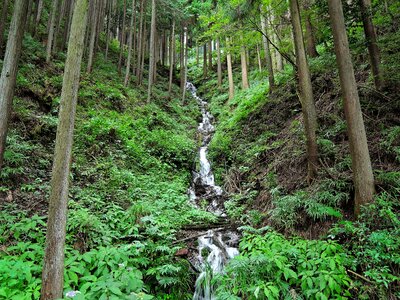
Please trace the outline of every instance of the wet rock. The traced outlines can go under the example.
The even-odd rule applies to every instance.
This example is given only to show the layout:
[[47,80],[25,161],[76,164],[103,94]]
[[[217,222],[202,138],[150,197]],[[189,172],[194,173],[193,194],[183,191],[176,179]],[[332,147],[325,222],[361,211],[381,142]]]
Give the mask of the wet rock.
[[189,250],[187,248],[184,248],[177,250],[175,254],[176,257],[187,257],[189,253]]

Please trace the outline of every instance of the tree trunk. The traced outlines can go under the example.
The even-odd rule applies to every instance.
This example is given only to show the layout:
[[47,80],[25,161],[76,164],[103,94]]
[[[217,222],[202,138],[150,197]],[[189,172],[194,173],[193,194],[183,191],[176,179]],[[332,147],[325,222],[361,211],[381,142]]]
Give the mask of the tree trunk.
[[61,24],[64,17],[65,11],[65,5],[67,0],[61,0],[59,3],[59,7],[57,10],[58,13],[56,19],[54,35],[52,49],[52,53],[56,53],[57,49],[57,38],[59,34]]
[[106,39],[105,44],[106,42],[105,57],[106,62],[108,59],[109,47],[109,43],[111,32],[111,25],[112,7],[112,1],[114,0],[108,0],[107,4],[106,23]]
[[212,56],[213,52],[212,45],[212,41],[211,39],[208,43],[209,56],[208,57],[208,66],[211,71],[212,69],[212,62],[213,64]]
[[144,30],[144,26],[143,22],[144,16],[144,10],[145,0],[141,0],[140,5],[140,12],[139,27],[137,51],[138,55],[137,61],[138,61],[137,73],[136,74],[137,80],[137,84],[140,85],[141,83],[141,79],[140,81],[141,75],[141,64],[143,52],[142,49],[143,49],[144,37],[144,33],[143,35]]
[[61,50],[65,50],[66,46],[68,42],[70,31],[74,6],[74,1],[72,0],[67,0],[66,13],[65,23],[63,33],[62,43],[61,46]]
[[35,37],[37,32],[37,29],[40,23],[42,13],[43,9],[43,0],[38,0],[36,12],[34,23],[32,31],[32,36]]
[[317,122],[315,106],[312,88],[310,72],[305,51],[300,16],[299,8],[297,0],[290,0],[290,5],[291,19],[293,30],[296,58],[296,62],[298,70],[298,93],[302,108],[305,130],[307,146],[308,166],[308,181],[310,182],[316,177],[318,162],[317,143],[316,138]]
[[359,0],[362,16],[364,31],[368,48],[371,67],[375,87],[378,91],[382,89],[382,76],[380,70],[380,53],[379,48],[377,42],[377,35],[372,21],[371,2],[370,0]]
[[207,78],[208,73],[207,62],[207,44],[204,44],[203,49],[203,77],[206,78]]
[[269,91],[272,92],[275,86],[274,75],[270,47],[269,42],[267,38],[268,34],[266,27],[266,22],[265,18],[262,14],[261,17],[261,26],[263,34],[262,35],[264,49],[268,73],[269,85]]
[[256,45],[257,54],[257,58],[259,70],[259,72],[262,72],[262,65],[260,51],[259,44]]
[[121,34],[120,51],[119,56],[118,69],[118,73],[121,74],[122,68],[123,58],[125,42],[125,34],[126,18],[127,4],[127,0],[124,0],[122,25]]
[[228,73],[229,91],[229,99],[232,99],[234,96],[234,83],[233,78],[232,61],[232,57],[230,47],[230,39],[226,37],[227,58],[227,69]]
[[316,57],[319,55],[316,48],[316,43],[314,33],[314,27],[312,24],[311,19],[312,9],[311,11],[309,0],[306,0],[304,4],[305,18],[305,25],[306,31],[305,29],[306,38],[307,52],[310,57]]
[[131,18],[129,35],[128,44],[128,56],[126,64],[126,72],[125,76],[124,85],[126,87],[128,85],[131,67],[132,54],[133,36],[134,19],[135,13],[136,1],[134,0],[132,0],[132,14]]
[[93,5],[89,6],[93,9],[92,14],[91,23],[90,36],[89,51],[87,67],[87,73],[91,73],[92,71],[93,64],[94,58],[94,52],[96,36],[97,30],[96,31],[98,14],[97,11],[98,5],[99,0],[91,0]]
[[182,25],[182,30],[180,33],[180,86],[181,94],[183,94],[184,84],[184,32],[183,27]]
[[175,43],[175,21],[173,18],[172,25],[171,33],[170,50],[170,61],[169,80],[169,86],[168,91],[170,98],[171,96],[172,91],[173,73],[174,68],[175,60],[174,62]]
[[148,94],[147,103],[150,103],[151,98],[152,94],[152,89],[154,74],[153,75],[154,70],[155,58],[155,45],[156,39],[155,41],[156,29],[156,1],[152,0],[152,10],[151,19],[150,40],[150,47],[149,52],[150,50],[149,56],[150,54],[149,63],[149,69],[148,90]]
[[[246,53],[246,49],[244,45],[242,44],[241,49],[241,61],[242,79],[242,87],[243,89],[247,89],[249,88],[249,84],[247,70],[247,64]],[[243,43],[243,38],[241,35],[241,42]]]
[[66,231],[66,224],[70,169],[72,152],[73,134],[82,59],[88,7],[87,0],[77,0],[74,11],[73,17],[63,80],[63,85],[61,95],[59,117],[59,124],[57,129],[54,158],[52,172],[46,240],[46,245],[42,277],[41,300],[52,300],[62,298],[64,282],[64,251]]
[[53,38],[54,40],[55,27],[57,11],[59,5],[59,0],[54,0],[51,12],[50,18],[50,22],[49,26],[47,43],[46,50],[46,63],[49,63],[51,59],[52,54]]
[[6,142],[9,120],[11,112],[17,73],[17,67],[20,54],[26,19],[27,14],[28,4],[26,0],[16,0],[14,6],[14,10],[9,32],[0,80],[0,91],[1,89],[0,98],[0,172],[2,167]]
[[9,0],[3,0],[1,16],[0,23],[0,55],[4,54],[2,48],[3,50],[4,35],[6,24],[7,18],[8,6]]
[[222,83],[222,70],[221,57],[220,40],[218,37],[216,40],[217,59],[217,73],[218,83],[218,87],[221,87]]
[[183,64],[183,80],[182,99],[182,103],[185,104],[186,87],[187,79],[187,61],[188,57],[187,36],[187,28],[185,24],[184,28],[183,37],[183,51],[184,55]]
[[373,201],[374,190],[374,180],[363,119],[359,99],[349,47],[344,20],[341,0],[328,0],[329,11],[333,33],[336,57],[339,70],[340,81],[341,85],[344,102],[344,108],[349,138],[350,152],[352,160],[353,178],[355,189],[354,211],[356,216],[358,216],[362,205]]

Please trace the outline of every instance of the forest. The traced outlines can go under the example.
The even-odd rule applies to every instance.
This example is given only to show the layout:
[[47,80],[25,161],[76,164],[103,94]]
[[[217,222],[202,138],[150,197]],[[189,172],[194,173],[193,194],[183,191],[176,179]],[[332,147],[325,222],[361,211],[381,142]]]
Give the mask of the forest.
[[39,299],[114,300],[119,299],[222,300],[287,299],[298,300],[359,299],[400,300],[400,65],[400,0],[0,0],[0,299],[24,300]]

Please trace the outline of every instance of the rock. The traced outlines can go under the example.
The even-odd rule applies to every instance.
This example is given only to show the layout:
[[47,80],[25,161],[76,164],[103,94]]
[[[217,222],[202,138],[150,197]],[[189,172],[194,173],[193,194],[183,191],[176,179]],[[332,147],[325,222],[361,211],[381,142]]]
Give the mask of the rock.
[[13,195],[11,191],[8,191],[7,194],[5,201],[8,202],[12,202],[13,200]]
[[180,257],[187,257],[189,252],[190,251],[186,248],[182,248],[182,249],[177,250],[175,254],[175,256]]

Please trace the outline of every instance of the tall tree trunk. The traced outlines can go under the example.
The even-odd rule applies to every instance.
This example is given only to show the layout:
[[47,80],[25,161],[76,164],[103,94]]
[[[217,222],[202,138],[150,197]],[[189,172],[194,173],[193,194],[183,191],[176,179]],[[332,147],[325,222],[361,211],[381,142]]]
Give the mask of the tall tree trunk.
[[212,69],[212,65],[213,61],[212,58],[213,52],[212,45],[212,41],[211,39],[208,43],[209,56],[208,57],[208,66],[211,71]]
[[180,33],[180,86],[181,94],[183,93],[184,85],[184,31],[183,27],[185,26],[182,26],[182,29]]
[[30,31],[30,26],[31,16],[33,9],[34,0],[26,0],[29,1],[27,15],[25,25],[25,30],[23,31],[28,32]]
[[207,78],[208,73],[207,60],[207,44],[205,43],[203,47],[203,77],[206,78]]
[[149,52],[150,50],[149,56],[150,54],[149,63],[149,69],[148,90],[148,95],[147,102],[150,103],[152,95],[152,89],[154,76],[153,71],[154,73],[155,55],[155,45],[156,39],[155,41],[156,29],[156,1],[152,0],[152,10],[151,19],[150,40],[150,47]]
[[66,8],[66,14],[65,23],[63,31],[63,36],[61,46],[61,50],[65,50],[66,46],[67,45],[70,31],[74,6],[74,0],[65,0],[68,2]]
[[382,76],[380,70],[380,53],[379,48],[377,42],[377,35],[372,21],[371,2],[370,0],[359,0],[362,16],[364,31],[368,48],[371,67],[372,73],[374,80],[375,87],[378,91],[382,89]]
[[146,22],[144,22],[143,35],[142,47],[141,52],[142,52],[141,59],[141,63],[139,75],[139,85],[142,85],[143,81],[144,67],[145,58],[145,54],[147,42],[147,27]]
[[123,57],[125,44],[125,34],[126,18],[127,4],[127,0],[124,0],[123,13],[122,25],[121,34],[120,50],[118,66],[118,73],[121,74],[123,61]]
[[59,7],[57,11],[58,13],[56,18],[54,34],[52,49],[52,53],[56,53],[57,47],[57,38],[59,34],[61,24],[64,17],[65,11],[65,5],[68,0],[61,0],[59,3]]
[[51,12],[50,19],[47,42],[46,51],[46,63],[49,63],[51,59],[52,53],[52,49],[54,37],[55,29],[56,17],[59,4],[59,0],[54,0]]
[[183,63],[183,80],[182,99],[182,103],[185,104],[186,87],[187,79],[187,58],[188,54],[187,39],[187,29],[186,25],[184,25],[183,36],[183,52],[184,56]]
[[88,7],[87,0],[77,0],[74,11],[73,17],[63,80],[63,85],[61,95],[59,117],[59,124],[57,129],[54,158],[52,172],[46,240],[46,244],[42,277],[41,300],[52,300],[62,298],[64,282],[64,251],[66,231],[67,204],[68,200],[69,180],[72,151],[73,135],[81,66],[83,51]]
[[270,44],[267,38],[268,34],[266,26],[266,21],[265,17],[261,14],[261,26],[263,34],[262,35],[264,49],[266,61],[268,72],[269,87],[269,91],[272,92],[275,86],[274,74],[272,62],[270,47]]
[[221,57],[220,40],[218,37],[216,40],[217,59],[217,73],[218,83],[218,87],[221,87],[222,83],[222,70]]
[[305,29],[306,38],[307,52],[310,57],[316,57],[319,55],[316,48],[316,44],[314,32],[314,27],[312,24],[311,19],[312,9],[311,11],[309,0],[306,0],[304,4],[305,18],[305,25],[306,31]]
[[240,50],[241,55],[241,59],[242,81],[242,88],[244,89],[248,89],[249,87],[248,75],[247,68],[246,49],[246,48],[243,44],[243,39],[242,34],[240,39],[242,43],[241,48],[241,52]]
[[198,66],[200,61],[200,57],[199,53],[200,51],[199,52],[199,47],[196,42],[196,66]]
[[132,14],[131,18],[129,35],[128,44],[128,56],[126,64],[126,72],[125,76],[124,85],[126,87],[128,85],[131,67],[132,54],[133,38],[134,23],[135,13],[136,1],[134,0],[132,0]]
[[175,19],[173,19],[172,24],[171,34],[170,49],[170,61],[169,80],[169,86],[168,91],[170,98],[171,96],[172,91],[173,73],[174,68],[175,60],[174,62],[175,43]]
[[89,50],[87,68],[87,73],[91,73],[92,71],[95,50],[94,52],[97,29],[96,31],[97,24],[98,12],[97,12],[99,1],[100,0],[91,0],[93,5],[89,6],[94,10],[90,13],[92,14],[91,22],[90,37]]
[[229,91],[229,99],[232,99],[234,96],[234,84],[233,77],[232,62],[232,58],[230,46],[230,39],[226,37],[227,58],[227,69],[228,73]]
[[40,23],[42,13],[43,9],[43,4],[44,6],[43,0],[38,0],[36,12],[34,23],[32,30],[32,36],[35,37],[37,32],[37,29]]
[[0,160],[0,172],[2,168],[8,128],[9,120],[11,112],[17,73],[17,67],[20,54],[26,19],[27,14],[28,4],[26,0],[16,0],[14,6],[14,10],[11,22],[3,64],[0,80]]
[[336,57],[339,70],[340,81],[341,85],[344,102],[344,108],[349,138],[350,152],[352,160],[353,178],[355,189],[354,211],[356,216],[358,216],[362,205],[373,201],[374,190],[374,180],[363,119],[359,99],[349,47],[344,20],[342,5],[341,0],[328,0],[329,11],[333,33]]
[[260,49],[259,44],[256,45],[257,55],[257,59],[258,63],[259,71],[262,72],[262,64],[261,60]]
[[290,0],[290,5],[291,19],[293,30],[296,58],[296,62],[298,70],[298,93],[302,108],[305,130],[307,146],[308,166],[308,181],[310,182],[316,177],[318,162],[317,141],[316,137],[317,123],[316,112],[312,88],[310,72],[305,51],[299,8],[297,0]]
[[7,18],[8,6],[9,0],[3,0],[2,7],[1,17],[0,22],[0,55],[4,54],[3,53],[3,49],[4,35],[6,24]]
[[137,84],[140,85],[141,83],[141,79],[140,81],[141,75],[141,66],[142,56],[143,52],[142,52],[144,40],[144,33],[143,35],[144,30],[144,26],[143,22],[144,16],[144,10],[145,0],[141,0],[140,3],[140,12],[139,27],[137,51],[138,55],[137,61],[138,61],[137,73],[136,74],[137,80]]
[[106,39],[105,44],[106,42],[105,57],[106,62],[108,59],[109,47],[109,43],[111,31],[111,25],[112,7],[112,1],[114,0],[108,0],[107,5],[106,24]]

